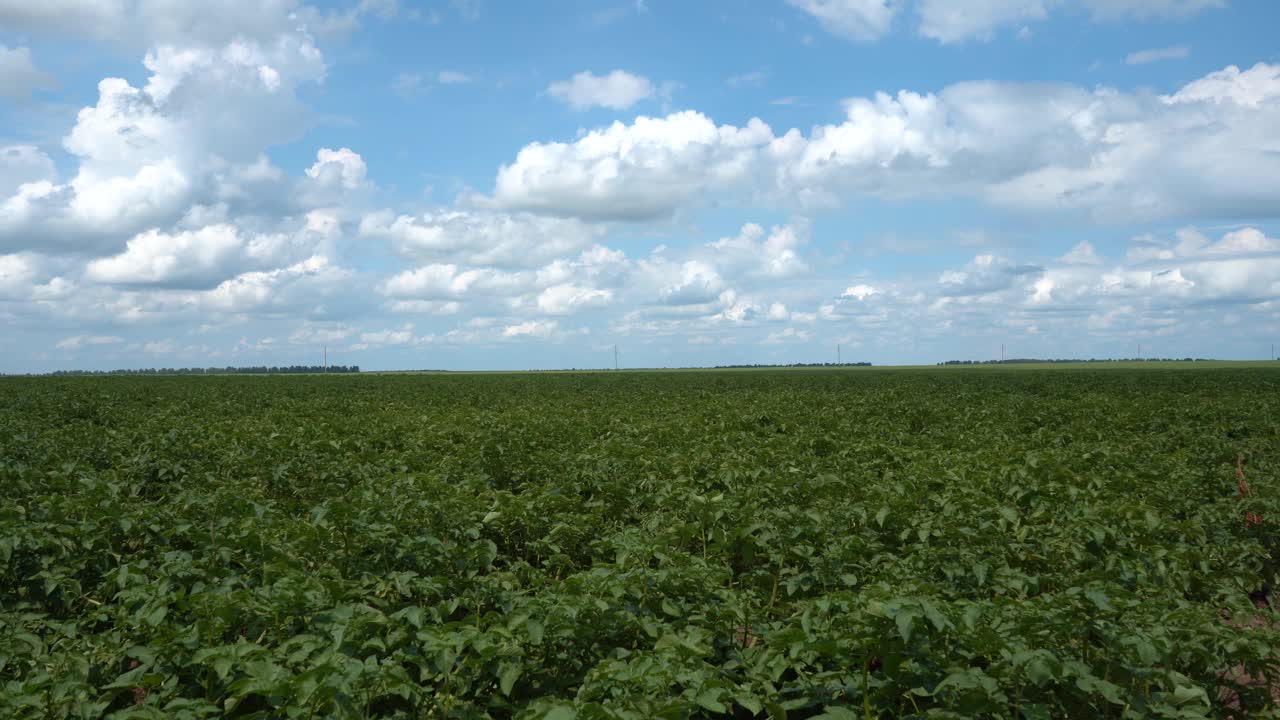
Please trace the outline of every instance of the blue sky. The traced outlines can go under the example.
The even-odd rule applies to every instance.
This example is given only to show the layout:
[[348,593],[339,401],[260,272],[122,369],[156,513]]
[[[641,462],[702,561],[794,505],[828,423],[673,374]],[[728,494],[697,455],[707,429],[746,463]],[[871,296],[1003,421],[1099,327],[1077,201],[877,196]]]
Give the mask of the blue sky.
[[614,344],[629,367],[833,361],[839,343],[845,359],[890,364],[1008,356],[1111,357],[1149,356],[1265,358],[1280,335],[1280,5],[1259,0],[624,0],[361,2],[110,0],[0,1],[0,371],[314,363],[327,346],[330,360],[370,369],[599,367],[612,365]]

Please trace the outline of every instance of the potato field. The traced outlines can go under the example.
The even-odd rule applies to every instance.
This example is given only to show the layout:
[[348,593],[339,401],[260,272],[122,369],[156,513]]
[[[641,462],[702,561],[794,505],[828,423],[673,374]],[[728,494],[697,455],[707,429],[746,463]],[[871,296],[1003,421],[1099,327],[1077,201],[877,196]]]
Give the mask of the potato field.
[[1280,624],[1271,607],[1280,568],[1280,369],[1255,368],[1007,368],[406,375],[0,378],[0,717],[9,718],[970,718],[1172,718],[1273,716],[1280,699]]

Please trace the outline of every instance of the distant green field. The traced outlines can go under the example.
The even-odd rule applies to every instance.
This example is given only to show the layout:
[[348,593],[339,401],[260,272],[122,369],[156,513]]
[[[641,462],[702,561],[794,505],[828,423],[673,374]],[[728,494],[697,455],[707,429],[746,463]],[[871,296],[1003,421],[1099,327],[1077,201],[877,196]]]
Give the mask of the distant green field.
[[[0,378],[0,717],[238,718],[673,718],[700,717],[950,718],[1239,717],[1272,711],[1280,636],[1265,605],[1280,572],[1280,368],[1274,363],[1102,363],[979,367],[292,376]],[[1252,495],[1239,497],[1235,469],[1240,456]]]
[[1130,369],[1153,370],[1230,369],[1271,368],[1280,370],[1280,361],[1241,361],[1207,360],[1194,362],[1172,361],[1110,361],[1059,363],[1012,363],[969,365],[921,365],[827,366],[797,366],[793,367],[775,366],[748,367],[648,368],[624,368],[620,371],[609,368],[462,371],[450,370],[384,371],[366,372],[362,374],[397,375],[432,374],[455,375],[476,375],[548,373],[554,374],[636,372],[646,373],[729,372],[871,372],[885,370],[908,370],[919,371],[942,370],[1125,370]]

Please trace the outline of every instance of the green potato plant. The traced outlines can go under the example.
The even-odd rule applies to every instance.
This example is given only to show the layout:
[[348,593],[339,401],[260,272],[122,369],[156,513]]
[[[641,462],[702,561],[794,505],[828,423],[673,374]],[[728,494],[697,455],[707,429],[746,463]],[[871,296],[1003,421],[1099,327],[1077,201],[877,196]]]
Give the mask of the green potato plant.
[[[973,369],[549,374],[0,378],[0,716],[8,718],[861,718],[1236,718],[1280,715],[1280,634],[1271,602],[1279,578],[1280,370],[1264,369]],[[1248,478],[1248,494],[1237,487],[1237,463]]]

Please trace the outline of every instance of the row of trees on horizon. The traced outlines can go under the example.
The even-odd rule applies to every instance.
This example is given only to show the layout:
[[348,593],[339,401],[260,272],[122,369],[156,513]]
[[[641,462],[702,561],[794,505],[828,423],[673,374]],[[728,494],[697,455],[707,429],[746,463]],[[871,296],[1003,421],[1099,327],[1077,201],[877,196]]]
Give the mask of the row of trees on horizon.
[[356,365],[333,365],[329,366],[299,365],[289,366],[266,366],[187,368],[159,368],[96,370],[60,370],[42,374],[53,376],[120,375],[205,375],[228,374],[311,374],[360,373],[360,368]]

